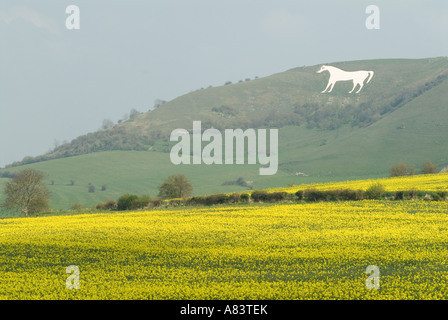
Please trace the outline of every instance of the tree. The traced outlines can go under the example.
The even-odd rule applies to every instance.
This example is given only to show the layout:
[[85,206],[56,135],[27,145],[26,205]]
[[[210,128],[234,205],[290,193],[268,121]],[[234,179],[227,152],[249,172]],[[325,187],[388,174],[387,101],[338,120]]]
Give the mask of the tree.
[[133,110],[132,108],[129,114],[129,119],[132,120],[140,114],[141,113],[137,110],[133,108]]
[[181,174],[172,175],[165,179],[163,183],[159,187],[159,196],[163,198],[181,198],[191,196],[193,193],[193,188],[188,178]]
[[112,120],[108,119],[104,119],[102,125],[102,129],[105,130],[106,130],[114,126],[114,122]]
[[154,102],[153,109],[155,109],[161,106],[166,103],[166,101],[161,99],[156,99]]
[[438,173],[439,170],[437,165],[433,164],[429,159],[423,164],[422,169],[422,173],[425,174],[431,174]]
[[25,169],[17,174],[12,180],[6,183],[5,189],[6,199],[4,205],[7,208],[21,211],[27,216],[34,213],[42,212],[49,209],[48,201],[50,196],[50,193],[46,187],[42,182],[44,175],[43,173],[32,169]]
[[96,187],[91,183],[89,183],[88,186],[88,192],[90,193],[94,193],[96,189]]
[[390,172],[390,177],[405,176],[414,175],[415,173],[415,169],[411,166],[405,163],[399,163],[401,164],[392,165],[389,170]]

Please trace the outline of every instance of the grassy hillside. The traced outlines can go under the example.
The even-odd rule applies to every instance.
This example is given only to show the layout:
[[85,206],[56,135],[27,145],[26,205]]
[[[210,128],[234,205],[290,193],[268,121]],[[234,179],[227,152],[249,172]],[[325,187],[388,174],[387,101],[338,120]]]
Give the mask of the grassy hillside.
[[[377,60],[331,63],[345,70],[375,70],[374,79],[358,94],[349,94],[351,83],[337,83],[331,94],[321,94],[328,80],[328,74],[317,74],[318,66],[296,68],[261,79],[197,91],[177,98],[152,111],[120,124],[108,130],[80,137],[37,160],[55,157],[60,158],[1,170],[15,171],[31,167],[45,172],[52,196],[51,204],[55,209],[68,208],[75,203],[91,206],[127,192],[157,196],[157,187],[167,175],[183,173],[192,179],[195,195],[246,190],[236,185],[225,186],[221,184],[241,177],[252,182],[255,189],[282,187],[292,184],[387,177],[390,165],[405,161],[419,169],[428,157],[441,168],[448,164],[448,117],[446,110],[448,98],[448,58],[414,60]],[[168,151],[173,144],[163,139],[175,128],[192,129],[192,120],[202,120],[203,130],[212,126],[216,128],[279,128],[279,170],[275,176],[258,176],[259,165],[188,165],[175,166],[171,164]],[[87,193],[88,182],[96,186],[96,193]],[[107,185],[106,191],[101,191],[101,185]],[[69,185],[71,179],[75,180],[75,185]],[[125,150],[103,151],[116,148]],[[69,157],[72,153],[81,155]]]

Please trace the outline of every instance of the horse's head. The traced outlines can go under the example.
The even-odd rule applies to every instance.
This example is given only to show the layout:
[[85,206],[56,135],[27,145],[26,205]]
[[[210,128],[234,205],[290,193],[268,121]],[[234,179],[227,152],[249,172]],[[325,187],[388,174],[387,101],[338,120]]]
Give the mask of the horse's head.
[[318,73],[322,73],[323,71],[327,71],[328,70],[326,65],[325,65],[321,66],[321,68],[316,72]]

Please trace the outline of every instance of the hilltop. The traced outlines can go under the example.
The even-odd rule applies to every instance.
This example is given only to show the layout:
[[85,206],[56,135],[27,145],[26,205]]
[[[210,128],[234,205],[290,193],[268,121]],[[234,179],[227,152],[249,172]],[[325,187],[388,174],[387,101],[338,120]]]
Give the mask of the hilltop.
[[[332,93],[321,94],[328,81],[328,73],[317,74],[320,65],[295,68],[263,78],[195,91],[168,102],[156,109],[142,114],[107,129],[81,136],[47,154],[15,163],[13,167],[2,170],[14,171],[31,166],[44,172],[57,183],[51,186],[55,205],[66,208],[75,202],[90,205],[125,192],[157,194],[157,187],[166,176],[176,173],[183,173],[190,177],[197,194],[244,190],[242,186],[222,184],[241,177],[253,182],[253,188],[266,188],[313,182],[336,181],[387,176],[389,166],[399,162],[406,162],[418,168],[428,158],[441,167],[448,165],[448,153],[442,146],[448,145],[448,115],[446,111],[448,96],[448,58],[443,57],[426,59],[394,59],[325,63],[348,71],[373,70],[375,75],[372,81],[364,87],[360,94],[349,94],[353,84],[338,82]],[[262,177],[258,175],[258,165],[210,166],[174,166],[170,162],[168,153],[173,144],[168,139],[170,132],[177,128],[191,129],[193,120],[201,120],[203,130],[212,127],[222,130],[228,128],[279,128],[279,172],[274,176]],[[88,195],[86,185],[90,182],[98,186],[108,184],[108,190]],[[77,178],[76,186],[67,186],[69,180]]]

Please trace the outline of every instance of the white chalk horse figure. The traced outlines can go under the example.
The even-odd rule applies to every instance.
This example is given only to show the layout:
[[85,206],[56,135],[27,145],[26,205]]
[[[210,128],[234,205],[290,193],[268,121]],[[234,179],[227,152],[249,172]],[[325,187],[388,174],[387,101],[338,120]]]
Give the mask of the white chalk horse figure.
[[328,71],[330,74],[328,85],[322,93],[328,92],[331,92],[336,82],[341,81],[353,81],[353,89],[348,93],[352,93],[359,84],[360,87],[356,93],[360,92],[364,85],[364,81],[367,79],[367,83],[369,83],[375,73],[372,71],[366,71],[362,70],[360,71],[348,72],[332,66],[323,65],[316,73],[321,73],[324,71]]

